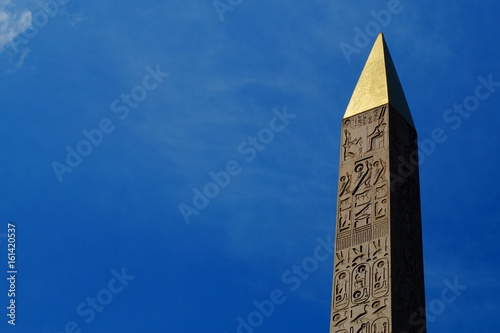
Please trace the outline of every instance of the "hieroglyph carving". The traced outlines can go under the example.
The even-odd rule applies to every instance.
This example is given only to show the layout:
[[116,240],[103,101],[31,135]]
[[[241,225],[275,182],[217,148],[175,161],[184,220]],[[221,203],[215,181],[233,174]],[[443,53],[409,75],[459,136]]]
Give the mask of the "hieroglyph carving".
[[376,222],[377,237],[382,237],[388,230],[384,223],[378,221],[388,216],[388,195],[387,186],[389,177],[388,172],[387,150],[388,146],[387,142],[387,106],[383,106],[344,120],[343,127],[343,148],[338,193],[337,236],[336,250],[340,250],[370,241],[374,236],[374,226]]
[[387,131],[388,115],[386,105],[343,120],[343,133],[337,208],[336,241],[331,328],[331,333],[390,333],[390,277],[389,204],[388,138]]

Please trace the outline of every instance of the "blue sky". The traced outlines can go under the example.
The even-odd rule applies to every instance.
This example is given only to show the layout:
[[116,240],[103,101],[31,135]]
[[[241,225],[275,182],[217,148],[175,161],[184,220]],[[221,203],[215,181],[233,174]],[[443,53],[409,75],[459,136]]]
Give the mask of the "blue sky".
[[[408,100],[421,142],[427,142],[420,170],[425,262],[426,297],[431,311],[428,332],[496,332],[499,290],[499,161],[500,47],[498,43],[498,0],[478,3],[421,1],[228,1],[75,1],[0,0],[0,136],[1,204],[0,247],[6,252],[8,220],[16,224],[17,254],[16,327],[7,324],[8,280],[1,282],[1,332],[44,333],[77,332],[189,332],[226,333],[239,332],[328,332],[333,258],[323,245],[334,235],[340,130],[340,121],[375,37],[383,31]],[[443,303],[442,292],[450,283],[462,285],[452,302]],[[294,266],[309,263],[308,275],[294,274]],[[192,204],[197,190],[207,191],[211,197]],[[440,128],[447,138],[436,143],[432,133]],[[7,276],[7,255],[3,255],[2,276]],[[179,207],[192,207],[184,216]]]

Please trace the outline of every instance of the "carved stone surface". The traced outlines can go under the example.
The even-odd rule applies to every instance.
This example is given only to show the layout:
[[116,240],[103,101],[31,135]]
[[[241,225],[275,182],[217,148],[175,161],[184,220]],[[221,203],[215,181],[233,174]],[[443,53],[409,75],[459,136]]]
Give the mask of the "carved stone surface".
[[423,269],[418,168],[418,161],[412,169],[404,166],[402,160],[409,161],[417,147],[415,129],[388,104],[343,119],[337,209],[334,273],[330,333],[369,333],[416,332],[415,327],[410,327],[410,316],[424,306]]

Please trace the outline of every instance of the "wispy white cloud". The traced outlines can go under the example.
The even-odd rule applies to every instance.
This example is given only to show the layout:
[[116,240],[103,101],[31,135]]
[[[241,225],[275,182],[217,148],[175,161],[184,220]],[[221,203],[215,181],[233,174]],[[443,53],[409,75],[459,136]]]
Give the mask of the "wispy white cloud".
[[80,9],[80,11],[79,12],[74,14],[70,14],[70,19],[69,23],[73,29],[78,29],[80,25],[88,20],[88,18],[84,10],[85,9]]
[[20,57],[15,65],[15,68],[18,69],[23,66],[24,61],[29,53],[30,49],[28,48],[24,48],[26,49],[23,49]]
[[10,0],[0,0],[0,52],[18,36],[31,27],[32,21],[32,12],[28,10],[17,10],[12,7]]

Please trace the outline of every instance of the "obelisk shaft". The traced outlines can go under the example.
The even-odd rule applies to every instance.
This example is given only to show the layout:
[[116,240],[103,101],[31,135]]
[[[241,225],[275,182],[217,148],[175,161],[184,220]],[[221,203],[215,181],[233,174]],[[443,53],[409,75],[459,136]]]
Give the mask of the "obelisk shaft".
[[[420,210],[417,139],[409,110],[398,110],[391,103],[392,96],[398,99],[396,105],[401,108],[408,108],[404,96],[396,96],[403,92],[382,36],[378,37],[352,98],[364,98],[358,87],[377,102],[387,102],[362,111],[358,107],[370,107],[371,101],[361,102],[352,99],[342,123],[341,146],[337,208],[334,271],[330,333],[358,333],[425,332],[425,322],[417,327],[413,321],[412,315],[425,311],[423,276],[422,242]],[[379,84],[386,84],[380,90]],[[384,75],[383,79],[376,75]]]

